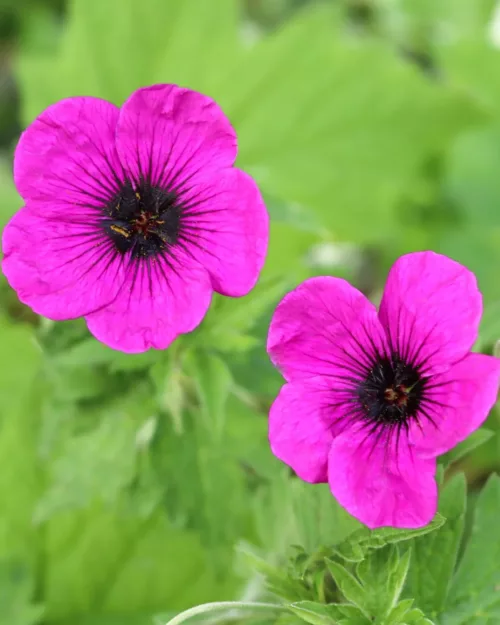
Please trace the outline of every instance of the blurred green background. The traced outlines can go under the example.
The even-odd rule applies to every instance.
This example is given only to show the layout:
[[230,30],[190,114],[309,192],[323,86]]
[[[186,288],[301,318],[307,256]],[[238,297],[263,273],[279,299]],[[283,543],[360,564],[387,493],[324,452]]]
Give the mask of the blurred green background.
[[[88,0],[0,0],[0,227],[22,204],[12,184],[12,153],[21,130],[50,103],[71,95],[96,95],[120,104],[135,88],[156,82],[173,82],[202,91],[219,101],[239,133],[239,165],[255,177],[264,192],[272,220],[269,256],[259,286],[241,301],[218,298],[198,331],[177,341],[168,351],[131,356],[111,351],[90,337],[82,321],[53,324],[22,306],[0,275],[0,625],[149,625],[163,622],[169,614],[203,601],[261,597],[264,589],[240,553],[250,550],[278,562],[293,542],[306,546],[339,540],[357,523],[336,506],[326,487],[303,485],[271,455],[267,442],[267,410],[282,381],[269,364],[264,349],[267,325],[274,306],[287,290],[309,275],[330,274],[347,278],[376,301],[391,263],[402,253],[429,248],[449,255],[477,272],[486,306],[477,349],[490,353],[500,334],[500,19],[494,0]],[[478,452],[454,463],[448,473],[465,469],[472,497],[489,474],[500,467],[499,418],[491,414]]]

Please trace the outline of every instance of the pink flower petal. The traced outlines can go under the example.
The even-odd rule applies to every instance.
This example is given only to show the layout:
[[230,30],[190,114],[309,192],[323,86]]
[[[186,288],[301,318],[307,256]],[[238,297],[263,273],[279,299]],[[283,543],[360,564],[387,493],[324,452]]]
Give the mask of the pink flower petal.
[[14,215],[3,231],[2,244],[3,253],[2,270],[11,286],[16,290],[20,300],[31,307],[36,313],[55,320],[75,318],[97,309],[110,302],[116,295],[124,279],[124,266],[114,252],[108,239],[90,223],[76,223],[59,219],[47,219],[40,216],[43,211],[43,206],[34,211],[26,206]]
[[410,440],[421,457],[434,457],[451,449],[460,442],[464,440],[484,422],[497,399],[500,379],[500,359],[480,354],[471,353],[444,373],[433,377],[429,382],[430,390],[425,394],[428,399],[423,402],[418,422],[411,422]]
[[338,501],[348,512],[370,528],[386,526],[405,528],[415,528],[427,525],[435,515],[437,507],[437,486],[435,480],[436,460],[419,458],[412,450],[403,435],[399,440],[396,432],[391,436],[383,429],[380,436],[370,434],[358,424],[348,429],[334,439],[329,453],[328,464],[329,485],[332,493]]
[[373,353],[385,353],[386,349],[384,334],[374,306],[366,299],[364,295],[344,280],[331,277],[317,277],[307,280],[285,296],[278,306],[272,319],[268,336],[267,349],[273,363],[280,369],[287,380],[294,380],[318,375],[360,377],[362,370],[371,366]]
[[299,477],[305,481],[315,483],[328,481],[327,460],[330,447],[337,429],[335,410],[331,407],[332,399],[331,382],[324,378],[312,378],[285,384],[271,407],[269,419],[269,440],[273,454],[294,469]]
[[144,259],[133,261],[128,269],[126,279],[116,299],[106,307],[86,317],[88,328],[100,341],[115,349],[130,353],[144,352],[150,348],[165,349],[179,334],[189,332],[199,325],[206,313],[210,304],[212,291],[208,274],[202,267],[193,262],[191,258],[175,247],[169,255],[148,260]]
[[204,188],[195,190],[192,197],[186,197],[182,214],[181,239],[195,259],[208,270],[212,278],[213,289],[225,295],[240,296],[247,294],[256,283],[265,260],[268,243],[269,218],[257,185],[248,175],[237,169],[227,169],[222,172]]
[[398,352],[405,360],[422,365],[422,370],[425,375],[445,370],[451,364],[465,356],[475,342],[482,310],[482,299],[473,273],[453,260],[433,252],[418,252],[401,257],[396,261],[389,274],[380,308],[379,317],[389,336],[393,350]]
[[52,204],[44,204],[45,211],[52,211],[53,206],[60,210],[62,204],[66,204],[66,216],[76,211],[105,204],[117,191],[122,170],[116,151],[114,138],[119,111],[113,104],[96,98],[86,97],[75,97],[63,100],[47,108],[22,134],[15,153],[14,164],[14,179],[18,190],[25,200],[46,200]]
[[200,181],[208,181],[214,172],[233,165],[237,154],[237,144],[235,132],[220,108],[213,100],[199,93],[173,85],[161,84],[137,90],[121,107],[117,131],[117,145],[121,161],[129,176],[135,181],[146,178],[153,184],[181,194],[183,190],[188,190],[192,195]]

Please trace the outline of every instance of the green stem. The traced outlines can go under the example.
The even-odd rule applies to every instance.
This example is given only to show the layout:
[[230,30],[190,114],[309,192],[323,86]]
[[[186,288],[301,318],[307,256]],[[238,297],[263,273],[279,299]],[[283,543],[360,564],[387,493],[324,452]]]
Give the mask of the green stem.
[[253,602],[227,601],[225,602],[216,602],[203,604],[189,609],[179,614],[166,623],[165,625],[178,625],[186,621],[195,616],[212,612],[237,609],[240,608],[256,610],[267,610],[272,611],[287,610],[287,607],[278,604]]

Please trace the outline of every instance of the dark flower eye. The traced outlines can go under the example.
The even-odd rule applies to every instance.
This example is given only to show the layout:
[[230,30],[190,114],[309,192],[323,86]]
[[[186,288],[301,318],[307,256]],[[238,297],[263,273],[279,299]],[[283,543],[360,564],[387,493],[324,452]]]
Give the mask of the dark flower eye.
[[157,85],[135,91],[120,109],[105,101],[89,97],[69,98],[49,107],[24,131],[15,153],[14,172],[16,185],[26,204],[12,219],[3,232],[3,272],[21,300],[39,314],[57,320],[85,316],[90,331],[108,346],[129,352],[166,348],[179,334],[193,330],[205,316],[213,290],[228,296],[245,296],[254,286],[264,263],[268,241],[268,215],[256,183],[243,172],[233,167],[237,152],[235,131],[216,103],[204,95],[172,85]]
[[405,362],[397,352],[389,355],[377,355],[372,367],[366,370],[360,370],[360,377],[359,382],[354,392],[358,396],[364,415],[367,420],[381,425],[397,427],[405,427],[411,419],[417,419],[425,401],[425,389],[427,378],[419,373],[419,367],[410,362]]

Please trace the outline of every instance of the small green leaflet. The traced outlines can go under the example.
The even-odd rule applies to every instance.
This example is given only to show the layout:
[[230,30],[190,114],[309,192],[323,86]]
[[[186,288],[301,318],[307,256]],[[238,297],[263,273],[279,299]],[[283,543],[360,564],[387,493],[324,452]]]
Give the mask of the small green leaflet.
[[372,531],[367,528],[360,529],[351,535],[345,540],[333,548],[336,554],[347,561],[358,562],[362,561],[370,549],[377,549],[389,544],[393,544],[412,539],[424,535],[437,529],[445,523],[445,518],[438,513],[430,524],[421,528],[410,530],[406,530],[387,527],[377,529]]
[[310,601],[301,601],[290,605],[289,609],[303,620],[311,625],[338,625],[342,623],[348,623],[354,625],[370,625],[371,621],[355,606],[346,604],[342,605],[334,604],[326,605]]

